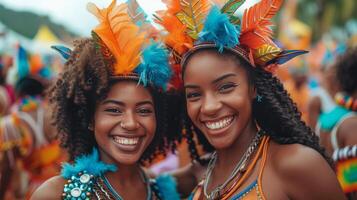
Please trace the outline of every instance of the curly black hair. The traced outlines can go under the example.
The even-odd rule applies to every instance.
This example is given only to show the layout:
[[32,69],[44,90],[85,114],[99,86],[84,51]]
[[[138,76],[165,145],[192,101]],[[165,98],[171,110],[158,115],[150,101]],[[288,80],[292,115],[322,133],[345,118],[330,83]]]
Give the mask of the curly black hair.
[[[264,130],[265,134],[270,136],[272,140],[280,144],[292,144],[296,143],[308,146],[319,152],[329,163],[332,167],[332,161],[327,155],[323,147],[319,146],[319,139],[313,131],[305,122],[301,120],[301,114],[296,105],[290,97],[280,80],[271,73],[259,67],[253,67],[245,60],[233,52],[226,50],[220,54],[216,49],[210,48],[208,49],[201,49],[196,51],[210,51],[235,61],[239,66],[243,66],[247,72],[250,84],[254,85],[258,94],[262,97],[262,102],[258,102],[255,98],[252,105],[252,114],[258,125]],[[195,160],[202,164],[207,163],[207,160],[201,160],[196,148],[195,142],[192,136],[194,131],[196,133],[198,141],[206,152],[210,152],[214,151],[214,147],[210,145],[210,144],[201,131],[196,127],[190,119],[184,107],[185,113],[184,111],[183,118],[184,120],[181,126],[185,127],[186,133],[184,134],[188,141],[190,151],[192,160]],[[183,65],[183,74],[186,67]],[[185,98],[183,94],[181,98]]]
[[[112,69],[109,62],[103,56],[101,50],[93,39],[83,39],[74,42],[75,47],[69,59],[65,65],[63,71],[49,91],[49,100],[54,109],[53,116],[53,122],[58,131],[62,146],[68,150],[70,157],[71,161],[78,155],[90,153],[97,144],[93,132],[89,129],[94,116],[96,104],[105,98],[111,87],[116,81],[111,79]],[[143,165],[146,161],[150,162],[157,154],[165,154],[168,149],[174,150],[176,146],[175,141],[177,137],[174,133],[178,133],[179,127],[173,123],[177,116],[170,113],[178,107],[170,106],[170,103],[175,103],[175,100],[170,93],[165,93],[156,88],[149,86],[148,88],[153,98],[154,102],[157,127],[153,140],[141,157],[140,161]]]
[[356,60],[357,54],[357,47],[353,48],[351,48],[347,50],[345,54],[341,55],[337,60],[335,64],[336,69],[337,73],[337,79],[343,91],[349,94],[351,94],[357,91],[357,58]]

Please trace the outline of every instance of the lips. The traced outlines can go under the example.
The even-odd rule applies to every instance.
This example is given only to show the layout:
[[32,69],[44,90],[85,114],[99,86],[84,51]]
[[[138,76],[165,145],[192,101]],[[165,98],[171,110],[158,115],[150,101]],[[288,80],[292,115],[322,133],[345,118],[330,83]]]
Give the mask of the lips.
[[113,136],[114,141],[119,144],[126,145],[136,145],[138,143],[139,139],[139,137],[130,138],[126,137],[118,136]]
[[217,130],[222,129],[228,126],[233,122],[234,117],[233,115],[231,116],[225,117],[215,121],[208,121],[204,122],[204,124],[208,129],[213,130]]
[[113,142],[118,149],[125,152],[129,153],[133,153],[137,151],[140,147],[144,137],[142,136],[138,137],[128,136],[119,136],[115,135],[111,137],[113,141]]

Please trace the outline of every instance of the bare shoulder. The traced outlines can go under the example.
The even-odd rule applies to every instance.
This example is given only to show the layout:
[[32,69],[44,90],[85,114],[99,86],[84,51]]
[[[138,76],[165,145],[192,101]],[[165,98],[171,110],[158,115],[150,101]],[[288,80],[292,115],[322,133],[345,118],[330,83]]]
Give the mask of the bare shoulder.
[[338,129],[338,138],[341,139],[341,142],[343,146],[352,145],[357,144],[357,136],[356,132],[357,128],[357,115],[347,119],[342,123]]
[[66,182],[66,180],[60,176],[56,176],[49,179],[42,184],[32,195],[30,200],[50,200],[61,199],[64,185]]
[[321,154],[312,148],[299,144],[288,144],[284,145],[271,142],[270,155],[271,161],[271,165],[276,175],[284,187],[285,194],[291,199],[344,199],[343,193],[340,187],[335,174],[333,170]]

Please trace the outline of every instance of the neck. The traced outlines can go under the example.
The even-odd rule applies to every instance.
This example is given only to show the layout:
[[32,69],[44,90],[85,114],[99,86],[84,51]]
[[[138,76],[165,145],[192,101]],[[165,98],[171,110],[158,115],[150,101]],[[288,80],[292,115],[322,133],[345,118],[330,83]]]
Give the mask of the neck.
[[245,128],[231,146],[227,148],[217,150],[217,159],[215,167],[219,172],[221,168],[225,172],[230,173],[239,161],[241,159],[256,135],[257,131],[257,129],[252,120]]
[[109,164],[113,164],[116,165],[117,169],[119,169],[114,172],[107,172],[105,175],[108,180],[112,183],[116,183],[121,186],[124,187],[139,183],[139,182],[142,183],[141,172],[140,166],[136,163],[132,164],[124,164],[117,162],[100,149],[100,156],[102,161]]

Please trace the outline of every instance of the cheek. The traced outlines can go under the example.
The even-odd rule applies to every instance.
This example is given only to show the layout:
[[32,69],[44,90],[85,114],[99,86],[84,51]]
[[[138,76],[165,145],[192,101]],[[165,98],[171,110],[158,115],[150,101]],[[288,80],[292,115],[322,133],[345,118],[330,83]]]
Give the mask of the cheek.
[[149,117],[145,117],[142,121],[142,123],[146,130],[146,134],[151,138],[153,137],[156,131],[157,126],[156,123],[156,118],[155,116],[151,116]]
[[190,119],[195,123],[195,119],[198,119],[199,107],[200,107],[199,102],[187,102],[186,105],[187,112]]

